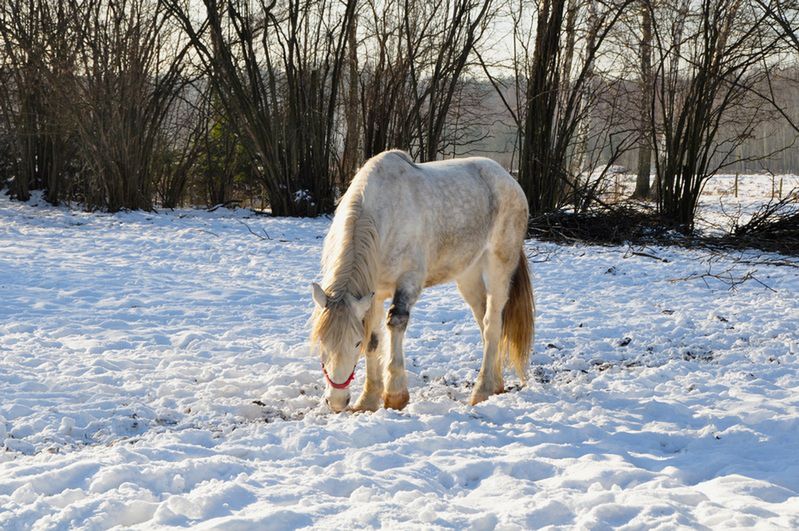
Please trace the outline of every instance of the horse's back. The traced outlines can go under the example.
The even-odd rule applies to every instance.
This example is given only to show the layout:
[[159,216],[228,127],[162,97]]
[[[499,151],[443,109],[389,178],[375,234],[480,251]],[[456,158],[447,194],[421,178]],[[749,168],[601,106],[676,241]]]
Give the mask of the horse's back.
[[491,159],[483,157],[472,157],[422,163],[414,163],[406,153],[398,150],[392,150],[381,153],[369,160],[359,174],[369,181],[364,190],[366,199],[375,204],[388,203],[414,211],[420,206],[428,206],[433,209],[442,208],[470,211],[474,214],[481,214],[483,210],[490,209],[497,211],[504,208],[526,208],[527,203],[522,190],[517,181],[499,164]]
[[425,284],[430,285],[448,280],[477,259],[490,245],[497,232],[505,237],[508,216],[527,219],[527,204],[520,186],[500,165],[490,159],[479,157],[415,164],[403,152],[385,152],[367,162],[354,182],[363,192],[364,209],[376,220],[384,249],[384,269],[389,277],[419,265],[427,270]]

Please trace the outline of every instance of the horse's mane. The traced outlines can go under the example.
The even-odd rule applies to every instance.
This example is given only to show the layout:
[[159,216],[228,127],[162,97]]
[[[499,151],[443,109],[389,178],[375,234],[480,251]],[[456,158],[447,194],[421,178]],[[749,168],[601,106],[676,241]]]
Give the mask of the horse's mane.
[[[328,298],[328,305],[323,310],[317,307],[312,318],[311,340],[331,348],[349,347],[342,343],[353,335],[359,323],[348,307],[346,295],[350,295],[356,299],[372,294],[375,290],[377,271],[378,234],[374,220],[364,209],[364,188],[369,174],[375,167],[370,160],[358,173],[337,207],[335,217],[325,241],[322,256],[322,286]],[[364,319],[364,338],[369,338],[371,334],[372,309],[370,308]],[[363,349],[369,341],[362,341]]]

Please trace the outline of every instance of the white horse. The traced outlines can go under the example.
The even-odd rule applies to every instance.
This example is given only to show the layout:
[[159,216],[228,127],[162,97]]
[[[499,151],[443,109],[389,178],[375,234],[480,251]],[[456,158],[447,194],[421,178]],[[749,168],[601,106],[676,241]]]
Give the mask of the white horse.
[[[507,354],[523,383],[534,331],[534,300],[523,244],[529,211],[524,193],[516,180],[496,162],[480,157],[415,164],[405,152],[394,150],[378,154],[363,165],[342,198],[324,243],[322,262],[323,285],[313,283],[313,297],[316,307],[312,320],[311,340],[319,349],[327,387],[325,400],[335,413],[347,408],[350,397],[348,389],[360,356],[365,354],[367,378],[363,391],[352,409],[374,411],[382,405],[400,410],[409,402],[402,344],[411,309],[423,288],[455,279],[461,295],[470,306],[481,331],[484,345],[483,362],[470,400],[473,405],[503,391],[502,360]],[[382,339],[380,324],[385,317],[384,301],[391,296],[393,301],[386,316],[390,344],[382,358],[379,349]]]

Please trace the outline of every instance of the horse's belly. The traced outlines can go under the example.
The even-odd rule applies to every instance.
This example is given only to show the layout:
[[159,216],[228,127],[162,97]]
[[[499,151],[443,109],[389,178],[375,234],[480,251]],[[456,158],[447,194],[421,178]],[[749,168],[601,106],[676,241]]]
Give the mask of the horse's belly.
[[430,271],[425,281],[424,287],[428,287],[444,283],[454,279],[457,275],[458,272],[453,268],[437,268],[434,270]]
[[[460,240],[460,245],[454,246],[449,245],[439,246],[427,253],[417,247],[409,246],[405,248],[406,252],[390,253],[385,256],[381,264],[377,290],[381,293],[392,293],[396,288],[396,284],[402,275],[415,271],[425,274],[423,286],[427,287],[447,282],[457,277],[482,256],[485,250],[485,238],[476,233],[475,238],[468,240]],[[416,252],[407,252],[413,247]]]
[[430,286],[447,282],[454,279],[473,264],[485,252],[485,238],[481,238],[480,235],[475,235],[475,237],[467,241],[461,241],[461,245],[456,248],[451,247],[442,249],[441,248],[429,265],[427,276],[425,280],[425,286]]

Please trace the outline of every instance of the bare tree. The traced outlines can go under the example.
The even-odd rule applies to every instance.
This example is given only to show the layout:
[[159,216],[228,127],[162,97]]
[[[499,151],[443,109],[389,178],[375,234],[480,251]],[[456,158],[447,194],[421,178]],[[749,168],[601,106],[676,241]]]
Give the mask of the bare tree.
[[[473,47],[480,38],[485,28],[483,25],[491,0],[456,0],[451,3],[440,0],[429,6],[432,18],[411,20],[410,2],[406,0],[404,22],[406,43],[410,49],[426,34],[413,27],[425,28],[433,20],[440,24],[431,28],[440,35],[433,43],[431,61],[427,69],[420,69],[418,65],[412,62],[410,72],[412,87],[416,102],[412,109],[418,137],[420,160],[435,160],[440,150],[441,139],[452,101],[458,88],[461,74],[466,66]],[[443,13],[443,18],[434,17],[438,13]],[[426,5],[418,2],[413,5]]]
[[422,161],[434,160],[445,155],[449,149],[466,139],[456,133],[454,123],[459,119],[455,112],[469,92],[464,74],[468,71],[473,48],[483,36],[490,18],[491,0],[437,0],[431,3],[414,0],[392,0],[381,2],[369,0],[364,17],[364,60],[361,69],[361,99],[363,112],[364,154],[369,157],[390,147],[406,149]]
[[[360,84],[361,126],[363,133],[363,157],[368,158],[391,147],[409,150],[413,142],[409,119],[413,102],[409,89],[409,76],[410,64],[417,60],[405,44],[406,40],[402,37],[402,5],[399,0],[389,1],[379,4],[374,0],[369,0],[362,15],[363,47],[363,58],[359,73]],[[412,51],[419,51],[417,46]]]
[[230,123],[218,96],[210,86],[203,103],[203,119],[200,158],[198,162],[198,185],[201,189],[201,195],[210,207],[229,204],[233,201],[237,185],[248,179],[252,164],[243,146],[235,127]]
[[794,50],[799,51],[799,34],[797,34],[797,28],[799,28],[799,3],[795,0],[755,0],[756,5],[760,7],[766,15],[768,20],[774,27],[777,32]]
[[59,114],[57,104],[66,73],[72,70],[75,57],[75,33],[69,25],[67,0],[45,2],[22,0],[8,0],[0,3],[0,41],[2,62],[0,66],[0,114],[3,143],[8,159],[3,169],[12,196],[24,200],[29,199],[31,189],[44,189],[46,200],[57,204],[66,195],[70,177],[75,173],[75,152],[70,129]]
[[[198,179],[200,161],[205,151],[209,125],[212,113],[210,109],[210,90],[206,87],[204,91],[187,86],[182,95],[172,106],[162,126],[158,141],[160,148],[153,162],[152,172],[156,195],[161,207],[174,208],[183,204],[189,189]],[[212,205],[217,204],[209,190],[208,195],[203,195],[203,201],[209,199]]]
[[347,40],[355,14],[355,0],[336,5],[328,0],[291,0],[284,3],[243,0],[204,0],[205,18],[200,23],[192,19],[189,2],[178,0],[160,0],[180,23],[208,71],[228,115],[239,130],[244,144],[267,191],[272,212],[276,215],[305,216],[332,211],[335,199],[334,178],[335,116],[342,73],[346,65]]
[[[776,45],[776,37],[766,32],[765,15],[744,0],[703,1],[698,3],[681,0],[675,5],[664,1],[653,14],[655,97],[652,103],[652,143],[662,143],[662,150],[656,150],[655,157],[659,177],[658,202],[661,213],[667,220],[686,230],[692,230],[698,198],[706,181],[721,168],[734,162],[734,153],[764,117],[761,101],[752,98],[754,88],[767,77],[768,63],[764,59]],[[728,134],[718,135],[723,128]]]
[[88,207],[115,210],[123,208],[152,208],[153,184],[165,172],[181,171],[183,154],[176,151],[184,137],[164,128],[174,103],[185,83],[181,73],[186,50],[173,34],[162,9],[148,0],[11,0],[0,5],[0,32],[5,60],[2,69],[0,100],[3,129],[12,163],[7,167],[12,195],[24,200],[32,189],[43,189],[49,202],[78,199]]
[[[779,36],[792,52],[795,66],[796,55],[799,51],[799,36],[796,31],[799,26],[799,2],[795,0],[755,0],[755,4],[762,10],[775,34]],[[778,76],[771,76],[767,78],[766,89],[758,92],[759,96],[769,103],[795,133],[799,133],[799,121],[795,113],[790,113],[785,107],[784,102],[790,101],[791,89],[783,84],[779,89],[775,89],[774,83]],[[790,81],[793,86],[799,85],[794,71],[794,77]]]
[[68,88],[70,97],[64,99],[60,110],[76,128],[87,169],[83,195],[87,206],[105,208],[113,212],[123,208],[152,209],[153,182],[163,170],[164,125],[186,82],[183,73],[184,61],[188,48],[170,28],[166,9],[147,0],[70,0],[71,19],[78,29],[79,43],[78,68],[73,71]]
[[[536,214],[552,211],[572,201],[578,209],[585,209],[594,198],[598,185],[590,176],[606,146],[611,150],[605,157],[606,167],[629,147],[633,134],[624,123],[628,118],[612,111],[598,129],[594,128],[595,111],[603,100],[605,110],[613,111],[613,105],[606,102],[618,100],[625,88],[623,84],[611,82],[597,72],[598,61],[610,34],[629,2],[590,2],[591,6],[572,0],[542,0],[537,7],[533,26],[526,25],[532,14],[526,10],[527,2],[520,1],[511,12],[515,47],[513,62],[515,92],[517,99],[515,106],[502,96],[518,127],[519,139],[519,181],[527,194],[531,213]],[[483,61],[484,68],[499,94],[503,95],[503,83],[491,73]],[[589,174],[581,181],[586,165]],[[609,54],[607,62],[614,63]]]

